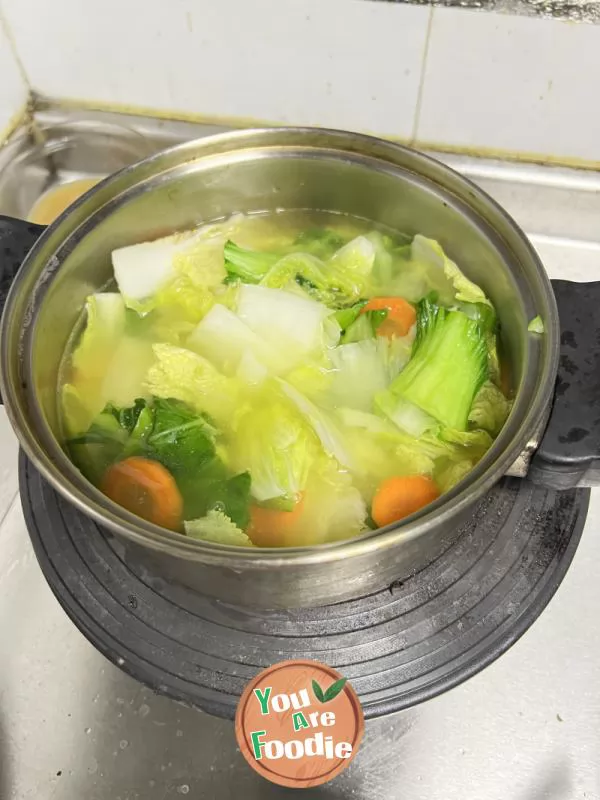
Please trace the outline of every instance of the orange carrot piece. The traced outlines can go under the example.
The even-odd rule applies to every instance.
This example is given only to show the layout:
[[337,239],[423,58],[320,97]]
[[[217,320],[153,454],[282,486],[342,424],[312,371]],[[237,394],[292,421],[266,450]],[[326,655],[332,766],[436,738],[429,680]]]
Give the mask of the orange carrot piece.
[[388,313],[386,318],[377,329],[377,335],[389,338],[396,336],[402,337],[407,335],[410,329],[416,323],[416,312],[413,306],[401,297],[376,297],[369,300],[361,310],[361,314],[367,311],[386,310]]
[[298,521],[302,513],[304,503],[304,499],[301,495],[299,500],[291,511],[283,511],[261,507],[256,505],[250,506],[250,523],[247,534],[253,543],[258,546],[267,547],[285,546],[286,536]]
[[183,500],[172,474],[160,463],[146,458],[135,456],[116,463],[108,469],[102,481],[101,490],[111,499],[128,510],[153,523],[176,531],[181,525],[183,509]]
[[371,514],[373,519],[379,527],[383,527],[406,517],[437,499],[440,495],[439,489],[431,477],[423,475],[411,475],[394,477],[384,480],[379,486],[373,499]]

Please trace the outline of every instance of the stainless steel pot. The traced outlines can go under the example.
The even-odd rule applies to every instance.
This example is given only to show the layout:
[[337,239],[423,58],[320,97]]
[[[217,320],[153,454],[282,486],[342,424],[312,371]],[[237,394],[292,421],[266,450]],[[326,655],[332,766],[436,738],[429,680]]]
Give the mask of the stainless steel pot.
[[[553,289],[535,252],[512,219],[481,190],[445,166],[417,152],[380,140],[345,132],[292,128],[248,131],[212,137],[174,147],[111,176],[89,192],[38,237],[12,285],[2,317],[0,361],[1,389],[5,407],[24,451],[44,477],[69,501],[123,541],[128,558],[145,559],[166,578],[235,603],[266,607],[307,606],[331,603],[368,594],[430,562],[460,534],[460,521],[476,502],[506,473],[524,476],[539,445],[551,409],[559,355],[559,322]],[[282,209],[327,209],[364,217],[408,233],[420,232],[439,240],[448,253],[493,300],[502,325],[505,354],[511,368],[516,396],[511,416],[491,449],[468,477],[452,491],[404,523],[342,543],[305,548],[247,550],[194,541],[148,523],[112,503],[81,476],[62,450],[57,415],[57,372],[63,351],[88,294],[103,287],[111,277],[110,252],[115,248],[238,213]],[[580,438],[590,452],[572,451],[573,442],[538,455],[537,478],[558,486],[589,485],[598,478],[598,438],[600,414],[596,405],[596,428]],[[597,361],[588,368],[584,364],[562,394],[572,402],[581,402],[581,389],[599,397]],[[34,237],[41,232],[4,218],[0,241],[5,248],[13,235]],[[528,334],[527,322],[538,314],[545,323],[545,335]],[[597,285],[586,285],[599,298]],[[572,413],[590,414],[583,408]]]

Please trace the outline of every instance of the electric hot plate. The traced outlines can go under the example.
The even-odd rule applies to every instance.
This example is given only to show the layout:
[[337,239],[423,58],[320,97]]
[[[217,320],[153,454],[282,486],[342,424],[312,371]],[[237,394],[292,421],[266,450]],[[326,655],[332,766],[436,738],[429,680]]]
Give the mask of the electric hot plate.
[[341,671],[358,691],[367,719],[395,712],[437,695],[477,673],[511,646],[531,625],[549,601],[567,571],[581,535],[588,508],[589,489],[556,491],[535,486],[525,480],[505,478],[479,503],[455,543],[433,563],[408,579],[394,581],[386,590],[357,600],[319,608],[276,611],[229,605],[167,582],[129,558],[125,545],[62,499],[42,478],[22,453],[20,459],[20,488],[25,520],[43,573],[66,613],[96,648],[126,672],[158,692],[215,715],[232,718],[244,686],[260,669],[282,660],[297,658],[318,659]]

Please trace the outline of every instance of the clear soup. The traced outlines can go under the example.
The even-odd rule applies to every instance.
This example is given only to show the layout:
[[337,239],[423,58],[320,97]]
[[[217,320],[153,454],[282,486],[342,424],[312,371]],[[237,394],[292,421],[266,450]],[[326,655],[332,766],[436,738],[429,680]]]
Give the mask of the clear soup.
[[464,478],[489,448],[508,416],[510,405],[498,358],[498,321],[493,306],[480,287],[468,280],[434,240],[384,230],[370,222],[333,214],[305,212],[242,216],[112,252],[115,281],[106,291],[91,296],[65,357],[59,387],[64,437],[70,457],[87,478],[115,502],[151,522],[197,539],[244,547],[313,545],[347,538],[400,521],[437,499]]

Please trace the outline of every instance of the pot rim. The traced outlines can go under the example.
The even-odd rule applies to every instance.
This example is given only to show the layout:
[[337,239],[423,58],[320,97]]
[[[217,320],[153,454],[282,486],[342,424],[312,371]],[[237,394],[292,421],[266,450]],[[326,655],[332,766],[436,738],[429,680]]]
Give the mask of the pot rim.
[[[524,233],[505,210],[473,182],[430,156],[408,147],[376,137],[341,130],[306,127],[282,127],[249,129],[218,134],[182,143],[161,151],[108,176],[81,197],[44,231],[27,255],[10,289],[0,324],[0,389],[9,419],[23,449],[34,465],[59,493],[99,525],[146,547],[187,560],[228,567],[258,570],[336,561],[390,548],[417,538],[431,526],[450,522],[500,479],[528,446],[535,443],[548,414],[558,361],[558,312],[549,279],[537,254]],[[541,310],[546,321],[546,348],[540,359],[540,378],[533,397],[523,398],[518,390],[513,407],[529,402],[517,431],[506,443],[501,440],[510,420],[481,461],[457,486],[424,509],[397,523],[343,541],[302,547],[268,548],[246,548],[194,540],[147,522],[112,502],[82,476],[63,451],[44,419],[37,398],[30,392],[27,403],[23,400],[24,387],[15,378],[11,363],[11,343],[15,341],[14,325],[33,327],[41,303],[37,305],[30,320],[18,314],[18,301],[24,282],[34,274],[36,287],[44,282],[44,268],[53,254],[87,217],[118,195],[121,184],[124,190],[136,185],[135,177],[140,174],[140,183],[145,180],[144,171],[181,155],[178,165],[212,156],[211,148],[224,158],[248,147],[283,147],[287,145],[330,150],[358,157],[368,155],[398,166],[403,159],[408,159],[417,175],[431,179],[430,172],[466,190],[471,204],[479,204],[478,213],[505,245],[516,244],[535,272],[547,307]],[[45,434],[55,442],[54,454],[41,445],[28,419],[32,413],[46,428]],[[500,233],[489,216],[504,224],[505,234]],[[24,380],[28,387],[33,384],[26,373]],[[297,139],[308,139],[307,144],[299,145]]]

